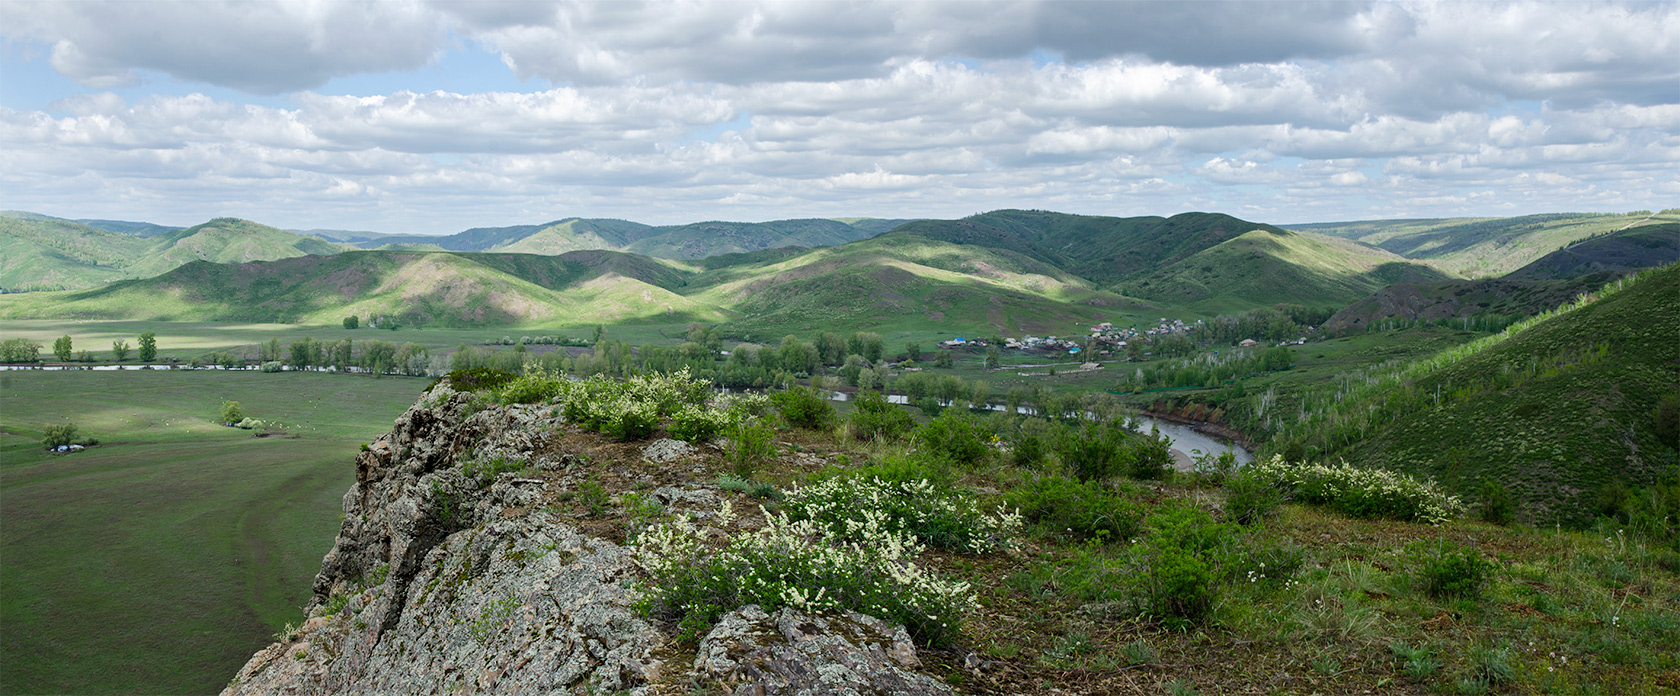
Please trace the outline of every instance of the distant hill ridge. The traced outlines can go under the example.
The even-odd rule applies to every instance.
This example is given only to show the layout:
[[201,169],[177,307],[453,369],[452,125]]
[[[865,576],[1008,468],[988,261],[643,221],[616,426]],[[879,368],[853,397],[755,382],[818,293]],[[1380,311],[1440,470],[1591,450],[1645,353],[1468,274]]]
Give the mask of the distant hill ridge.
[[[679,247],[705,237],[712,248],[750,247],[779,237],[825,243],[886,226],[889,222],[808,220],[771,223],[697,223],[654,234],[659,228],[572,218],[555,224],[471,230],[456,241],[497,249],[540,249],[547,253],[443,252],[391,248],[267,262],[227,238],[239,229],[256,238],[299,239],[294,235],[240,221],[220,220],[159,238],[173,246],[148,262],[159,268],[173,262],[214,261],[232,265],[191,264],[152,278],[79,292],[0,301],[0,316],[333,322],[347,314],[390,317],[407,324],[470,325],[570,324],[638,320],[727,320],[737,334],[769,335],[816,326],[931,328],[959,333],[1044,333],[1065,330],[1068,325],[1157,314],[1165,305],[1213,313],[1289,302],[1334,308],[1396,280],[1441,278],[1439,272],[1357,242],[1291,231],[1218,214],[1190,213],[1167,218],[1110,218],[1030,211],[1000,211],[956,221],[916,221],[870,238],[829,245],[750,249],[691,262],[602,249],[565,248],[582,242]],[[321,246],[294,245],[289,256],[343,249],[321,240],[303,238]],[[215,241],[224,257],[201,253]]]

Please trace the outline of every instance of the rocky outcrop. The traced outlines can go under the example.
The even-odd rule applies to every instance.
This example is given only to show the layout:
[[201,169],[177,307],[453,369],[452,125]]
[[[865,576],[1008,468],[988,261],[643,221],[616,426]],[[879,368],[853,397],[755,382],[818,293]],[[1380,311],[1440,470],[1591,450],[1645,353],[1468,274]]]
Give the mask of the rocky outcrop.
[[[252,657],[227,687],[224,694],[686,693],[698,685],[737,694],[947,694],[949,689],[916,671],[917,655],[904,629],[863,615],[807,616],[786,609],[769,616],[755,606],[731,612],[699,645],[697,658],[637,609],[641,573],[631,550],[587,532],[580,515],[556,503],[605,462],[590,464],[560,443],[565,426],[549,406],[497,406],[444,384],[438,385],[357,457],[357,481],[344,497],[344,522],[315,582],[309,619]],[[716,490],[674,481],[646,492],[668,513],[707,515],[721,498]],[[635,448],[621,464],[691,457],[686,443],[663,443],[647,452]]]
[[693,667],[701,682],[714,684],[737,696],[787,696],[821,694],[861,694],[946,695],[954,693],[946,685],[911,670],[921,665],[906,629],[852,611],[837,617],[813,616],[785,607],[772,616],[753,604],[725,615],[701,642]]

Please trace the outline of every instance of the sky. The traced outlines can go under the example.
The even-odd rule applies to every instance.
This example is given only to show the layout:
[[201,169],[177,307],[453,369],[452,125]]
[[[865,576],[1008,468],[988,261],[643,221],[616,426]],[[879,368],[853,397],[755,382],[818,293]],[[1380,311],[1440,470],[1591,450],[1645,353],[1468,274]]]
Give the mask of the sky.
[[1008,207],[1127,217],[1208,210],[1275,224],[1366,219],[1626,211],[1680,206],[1680,5],[1674,2],[547,2],[360,1],[0,2],[0,207],[65,217],[136,220],[182,226],[233,215],[280,227],[430,234],[578,217],[622,218],[652,224],[821,217],[952,218]]

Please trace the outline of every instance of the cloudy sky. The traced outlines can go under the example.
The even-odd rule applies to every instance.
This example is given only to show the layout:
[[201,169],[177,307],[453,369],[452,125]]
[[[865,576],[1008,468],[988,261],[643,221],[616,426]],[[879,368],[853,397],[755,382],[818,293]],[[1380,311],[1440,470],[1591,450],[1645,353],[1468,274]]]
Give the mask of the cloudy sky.
[[1123,216],[1209,210],[1275,223],[1381,218],[1653,209],[1680,205],[1680,7],[1674,2],[1082,2],[794,3],[338,2],[0,2],[0,207],[77,218],[116,218],[185,225],[228,214],[283,227],[439,233],[576,216],[625,218],[649,223],[849,216],[950,218],[1009,206]]

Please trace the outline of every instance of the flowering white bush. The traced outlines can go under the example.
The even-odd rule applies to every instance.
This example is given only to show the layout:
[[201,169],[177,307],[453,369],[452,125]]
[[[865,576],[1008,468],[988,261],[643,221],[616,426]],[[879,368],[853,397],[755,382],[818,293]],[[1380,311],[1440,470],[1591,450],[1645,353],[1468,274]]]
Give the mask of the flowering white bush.
[[[766,526],[756,531],[739,534],[720,548],[705,542],[712,530],[697,527],[684,516],[646,530],[637,540],[638,563],[652,577],[646,585],[648,608],[656,615],[677,621],[683,637],[701,637],[721,615],[752,603],[772,612],[785,605],[812,612],[851,610],[902,624],[917,638],[929,644],[947,644],[959,629],[965,615],[979,606],[967,583],[948,581],[922,570],[912,559],[923,549],[912,536],[886,528],[878,516],[857,524],[844,536],[812,520],[793,521],[787,515],[765,513]],[[725,528],[733,514],[726,501],[717,520]]]
[[794,488],[782,503],[793,519],[814,521],[843,538],[856,538],[853,529],[865,529],[875,525],[893,532],[913,534],[918,540],[938,547],[972,553],[986,553],[1009,548],[1022,525],[1020,513],[1000,506],[992,513],[983,512],[974,496],[940,487],[926,480],[891,482],[880,479],[832,478],[811,486]]
[[1357,468],[1342,462],[1337,465],[1288,464],[1278,455],[1267,461],[1248,464],[1245,470],[1302,501],[1334,508],[1356,517],[1374,518],[1379,517],[1439,524],[1463,513],[1464,506],[1460,500],[1441,491],[1433,482],[1386,470]]

